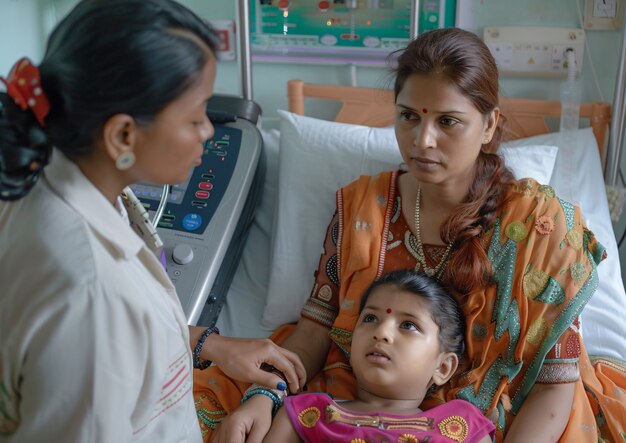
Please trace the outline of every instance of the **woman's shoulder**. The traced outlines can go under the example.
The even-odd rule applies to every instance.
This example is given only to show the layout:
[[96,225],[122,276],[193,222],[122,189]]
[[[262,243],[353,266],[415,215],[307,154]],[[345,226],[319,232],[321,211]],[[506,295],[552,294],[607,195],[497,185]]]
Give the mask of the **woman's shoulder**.
[[360,186],[369,186],[374,183],[379,184],[385,184],[389,185],[393,182],[401,171],[384,171],[377,174],[369,175],[361,175],[348,184],[340,189],[349,189],[354,188]]
[[[542,184],[533,179],[525,178],[514,182],[508,189],[504,203],[500,209],[499,214],[501,220],[523,220],[527,222],[532,218],[536,218],[542,215],[551,214],[554,223],[568,222],[573,219],[575,210],[574,205],[560,198],[552,187],[553,186]],[[557,215],[561,213],[564,217]]]
[[551,185],[542,184],[531,178],[525,178],[514,181],[507,191],[508,202],[514,202],[526,199],[533,199],[536,201],[548,201],[548,199],[560,199]]
[[591,252],[595,262],[599,263],[604,257],[604,247],[598,243],[591,231],[586,226],[580,208],[572,203],[558,197],[551,186],[541,184],[532,179],[523,179],[515,182],[509,189],[505,203],[501,208],[494,226],[500,232],[501,240],[509,239],[517,243],[520,249],[532,254],[545,254],[548,249],[552,255],[563,254],[573,260],[580,260],[587,252]]

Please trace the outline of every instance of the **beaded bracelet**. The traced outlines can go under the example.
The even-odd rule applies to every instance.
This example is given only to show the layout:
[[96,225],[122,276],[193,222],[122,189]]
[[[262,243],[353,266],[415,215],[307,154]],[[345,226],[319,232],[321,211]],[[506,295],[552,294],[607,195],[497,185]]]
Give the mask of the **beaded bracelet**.
[[272,417],[275,415],[282,405],[282,398],[286,395],[284,391],[280,391],[262,386],[258,385],[252,385],[245,393],[241,401],[242,405],[246,401],[251,397],[257,394],[262,394],[270,398],[273,402]]
[[193,364],[194,368],[198,369],[203,370],[210,366],[213,363],[209,360],[205,360],[200,363],[200,353],[203,347],[205,341],[207,337],[213,333],[217,333],[219,336],[219,329],[215,326],[205,329],[199,338],[197,344],[194,349],[193,354]]

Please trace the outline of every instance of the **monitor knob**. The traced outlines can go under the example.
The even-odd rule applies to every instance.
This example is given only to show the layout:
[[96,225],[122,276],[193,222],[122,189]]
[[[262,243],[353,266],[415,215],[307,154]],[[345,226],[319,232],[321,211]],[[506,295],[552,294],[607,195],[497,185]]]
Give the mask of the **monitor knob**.
[[188,245],[184,244],[179,244],[173,249],[172,256],[175,263],[182,265],[188,264],[192,261],[194,256],[192,248]]

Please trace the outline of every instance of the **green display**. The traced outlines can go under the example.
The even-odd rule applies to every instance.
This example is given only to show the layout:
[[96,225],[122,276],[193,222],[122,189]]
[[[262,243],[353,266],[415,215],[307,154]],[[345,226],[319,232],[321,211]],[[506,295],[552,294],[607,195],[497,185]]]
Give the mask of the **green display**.
[[[251,47],[255,58],[280,61],[289,58],[300,60],[340,62],[358,61],[375,64],[383,62],[390,52],[405,47],[410,38],[411,0],[250,0]],[[419,32],[430,29],[455,26],[456,0],[421,0],[420,5]]]

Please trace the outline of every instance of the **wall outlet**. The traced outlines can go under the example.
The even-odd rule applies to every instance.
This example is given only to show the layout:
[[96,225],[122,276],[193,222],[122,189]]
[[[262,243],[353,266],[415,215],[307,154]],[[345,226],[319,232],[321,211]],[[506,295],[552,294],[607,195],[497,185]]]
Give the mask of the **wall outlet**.
[[620,28],[624,11],[624,0],[585,0],[585,4],[583,16],[583,24],[585,29],[594,30],[614,30]]
[[577,62],[576,71],[579,75],[583,59],[585,37],[583,29],[569,28],[527,27],[485,27],[483,39],[493,54],[501,74],[507,75],[545,77],[562,77],[567,75],[567,61],[565,53],[569,49],[573,49]]

